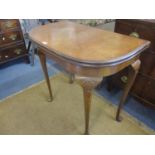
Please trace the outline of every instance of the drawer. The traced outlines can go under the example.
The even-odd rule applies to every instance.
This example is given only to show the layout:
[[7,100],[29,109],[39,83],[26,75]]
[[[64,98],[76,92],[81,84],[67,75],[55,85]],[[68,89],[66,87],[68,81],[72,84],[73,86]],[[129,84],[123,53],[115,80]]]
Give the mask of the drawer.
[[146,79],[147,82],[146,83],[145,87],[146,87],[144,91],[144,98],[149,101],[151,101],[149,102],[155,105],[155,80],[151,79]]
[[0,20],[0,31],[7,31],[7,30],[19,27],[19,21],[15,19],[11,19],[13,20]]
[[[153,104],[155,104],[155,80],[140,74],[138,74],[132,88],[130,92],[134,95],[135,94],[140,97],[148,101]],[[122,71],[116,74],[112,77],[112,82],[115,86],[119,86],[121,88],[125,88],[123,87],[127,84],[128,80],[128,68],[127,68]]]
[[12,31],[5,33],[1,34],[0,37],[0,47],[5,46],[7,44],[15,42],[20,41],[23,39],[21,32],[17,30],[13,31]]
[[155,51],[155,26],[153,27],[154,26],[143,25],[145,24],[130,22],[129,20],[129,22],[121,20],[122,21],[117,21],[116,23],[115,32],[128,35],[136,36],[142,39],[148,40],[151,41],[151,45],[150,49],[152,50],[154,49]]
[[115,30],[115,32],[128,35],[132,33],[130,32],[134,32],[136,29],[137,25],[135,24],[128,23],[123,21],[116,21]]
[[2,55],[0,51],[0,63],[2,60]]
[[136,94],[140,97],[143,98],[153,104],[155,104],[155,80],[149,78],[142,75],[138,75],[134,84],[134,87],[132,89],[132,93]]
[[131,92],[138,95],[139,97],[143,97],[144,98],[145,91],[147,80],[147,78],[146,77],[139,74],[138,74],[136,78],[133,86]]
[[26,55],[26,50],[24,44],[21,45],[20,45],[10,48],[1,50],[0,53],[1,59],[0,57],[0,62],[9,60],[10,59],[20,56],[24,55],[25,53]]
[[155,53],[154,52],[150,52],[146,51],[144,52],[140,55],[140,59],[142,63],[141,62],[140,72],[143,74],[147,74],[149,76],[153,77],[155,80]]

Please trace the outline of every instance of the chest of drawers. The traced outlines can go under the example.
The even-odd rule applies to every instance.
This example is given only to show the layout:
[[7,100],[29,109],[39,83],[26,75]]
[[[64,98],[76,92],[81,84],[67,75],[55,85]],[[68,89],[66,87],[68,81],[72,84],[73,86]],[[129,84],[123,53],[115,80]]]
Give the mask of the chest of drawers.
[[19,20],[15,19],[1,19],[0,22],[0,64],[2,64],[19,58],[23,58],[27,61],[25,62],[29,62],[28,50],[27,52],[26,48],[25,43],[22,31]]
[[[115,31],[115,32],[127,35],[130,35],[134,37],[137,37],[151,41],[151,45],[149,49],[142,53],[140,57],[141,61],[141,67],[140,69],[137,77],[130,93],[140,101],[140,102],[150,106],[155,109],[155,20],[116,20]],[[109,88],[113,88],[111,87],[116,86],[123,88],[126,84],[128,80],[128,68],[126,68],[126,69],[111,77],[109,84]]]

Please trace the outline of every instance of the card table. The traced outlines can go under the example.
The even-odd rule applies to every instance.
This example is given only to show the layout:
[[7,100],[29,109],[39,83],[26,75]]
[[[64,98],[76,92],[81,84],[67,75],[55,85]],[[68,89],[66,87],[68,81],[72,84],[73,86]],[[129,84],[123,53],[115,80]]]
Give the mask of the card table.
[[116,120],[121,121],[120,113],[126,99],[130,90],[135,79],[141,63],[139,59],[140,53],[149,47],[150,43],[149,41],[144,40],[125,35],[99,29],[92,27],[79,24],[73,22],[65,21],[59,21],[61,22],[47,24],[42,26],[39,26],[31,30],[29,34],[29,37],[32,42],[37,45],[39,58],[44,72],[48,88],[51,102],[53,98],[46,63],[46,56],[47,56],[58,63],[61,66],[70,74],[70,83],[72,83],[73,79],[77,80],[83,89],[84,98],[85,120],[85,134],[89,134],[89,116],[91,103],[92,91],[103,79],[103,78],[114,74],[120,71],[126,67],[130,67],[128,81],[122,95],[118,108],[116,115]]

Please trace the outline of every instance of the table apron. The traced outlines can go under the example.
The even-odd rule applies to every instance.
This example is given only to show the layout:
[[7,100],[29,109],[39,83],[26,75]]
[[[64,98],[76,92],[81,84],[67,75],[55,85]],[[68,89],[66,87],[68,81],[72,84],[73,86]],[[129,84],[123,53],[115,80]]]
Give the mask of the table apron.
[[39,51],[43,53],[47,56],[53,60],[58,64],[65,70],[70,73],[75,74],[79,76],[94,77],[103,77],[112,75],[120,71],[133,63],[138,59],[139,59],[139,55],[136,56],[127,61],[123,62],[122,63],[111,66],[97,66],[97,65],[93,67],[89,66],[83,66],[83,64],[82,63],[78,63],[69,61],[66,59],[51,52],[50,53],[45,50],[46,49],[38,48]]

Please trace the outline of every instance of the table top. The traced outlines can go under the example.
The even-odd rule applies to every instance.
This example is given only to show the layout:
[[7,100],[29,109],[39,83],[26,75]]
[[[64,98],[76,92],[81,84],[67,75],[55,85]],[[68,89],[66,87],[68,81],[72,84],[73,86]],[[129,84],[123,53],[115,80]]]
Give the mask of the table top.
[[139,54],[141,52],[146,48],[149,46],[150,42],[148,41],[132,37],[116,33],[99,29],[92,27],[79,24],[72,22],[66,21],[62,21],[60,22],[52,23],[41,26],[39,26],[35,28],[30,31],[29,36],[32,41],[54,53],[63,57],[69,59],[79,62],[96,63],[102,63],[102,64],[118,62],[124,61],[129,58]]

